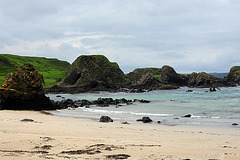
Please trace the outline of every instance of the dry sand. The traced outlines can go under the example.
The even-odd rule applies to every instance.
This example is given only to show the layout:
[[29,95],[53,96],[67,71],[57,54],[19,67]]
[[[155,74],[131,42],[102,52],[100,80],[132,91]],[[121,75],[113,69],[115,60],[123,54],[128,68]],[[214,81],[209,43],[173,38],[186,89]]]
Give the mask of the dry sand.
[[[146,124],[142,124],[135,122],[129,125],[118,122],[108,123],[103,123],[90,120],[52,116],[43,114],[39,112],[29,111],[0,111],[0,159],[8,160],[9,159],[62,159],[115,159],[119,158],[138,159],[188,159],[195,160],[199,159],[210,160],[225,159],[230,160],[240,160],[240,128],[218,128],[175,126],[169,126]],[[34,122],[21,122],[25,118],[34,120]]]

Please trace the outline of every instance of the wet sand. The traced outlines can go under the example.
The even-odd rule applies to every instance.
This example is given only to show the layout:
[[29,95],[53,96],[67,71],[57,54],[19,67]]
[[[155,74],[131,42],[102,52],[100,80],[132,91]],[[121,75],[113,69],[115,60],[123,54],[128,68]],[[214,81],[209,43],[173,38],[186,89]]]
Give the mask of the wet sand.
[[184,159],[199,160],[206,159],[211,160],[215,159],[240,160],[240,128],[235,128],[194,127],[186,126],[167,126],[161,125],[143,124],[136,122],[129,124],[122,124],[119,122],[107,123],[103,123],[91,120],[73,118],[59,117],[32,111],[0,111],[0,159],[14,160],[17,159],[102,159],[118,159],[122,158],[133,159]]

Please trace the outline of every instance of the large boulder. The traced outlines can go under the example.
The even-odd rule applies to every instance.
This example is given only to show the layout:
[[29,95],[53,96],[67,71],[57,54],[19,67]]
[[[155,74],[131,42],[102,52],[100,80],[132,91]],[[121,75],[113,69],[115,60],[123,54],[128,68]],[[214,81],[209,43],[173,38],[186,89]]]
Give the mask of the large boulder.
[[227,76],[228,77],[226,77],[229,82],[233,82],[239,84],[240,84],[240,66],[235,66],[231,68]]
[[25,63],[25,64],[19,67],[18,66],[17,72],[7,74],[4,80],[4,84],[0,89],[0,109],[4,109],[25,110],[44,110],[55,109],[56,107],[55,103],[51,101],[48,97],[45,96],[42,85],[43,80],[41,75],[40,74],[35,68],[34,66],[28,63]]
[[108,60],[105,56],[101,55],[92,55],[88,56],[86,55],[82,55],[77,58],[73,63],[70,68],[69,68],[67,77],[63,80],[61,85],[64,86],[88,86],[93,88],[98,86],[99,84],[104,86],[109,87],[109,85],[121,85],[126,83],[126,77],[122,71],[119,67],[117,63],[113,63]]

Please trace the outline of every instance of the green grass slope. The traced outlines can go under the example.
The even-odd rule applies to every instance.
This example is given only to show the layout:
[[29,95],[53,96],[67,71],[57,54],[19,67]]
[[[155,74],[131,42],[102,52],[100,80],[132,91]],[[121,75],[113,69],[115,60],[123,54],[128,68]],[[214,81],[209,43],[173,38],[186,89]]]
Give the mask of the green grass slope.
[[0,54],[0,85],[2,85],[3,84],[5,75],[11,72],[16,72],[18,66],[22,65],[27,62],[34,65],[39,72],[43,75],[45,83],[43,86],[51,86],[57,84],[56,80],[60,78],[64,79],[66,77],[66,73],[65,71],[70,65],[69,63],[65,61],[61,61],[57,59],[52,59],[41,57],[36,57],[20,56],[8,54]]

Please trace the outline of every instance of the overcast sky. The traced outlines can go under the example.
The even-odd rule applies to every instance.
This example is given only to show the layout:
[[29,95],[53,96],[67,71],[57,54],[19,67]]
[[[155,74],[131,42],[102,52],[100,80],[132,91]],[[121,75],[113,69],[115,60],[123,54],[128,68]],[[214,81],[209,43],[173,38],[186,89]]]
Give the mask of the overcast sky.
[[228,72],[233,65],[240,65],[240,0],[0,0],[0,54],[6,54],[10,53],[13,54],[31,56],[42,56],[50,58],[57,58],[61,60],[65,60],[71,63],[80,55],[103,54],[111,61],[117,62],[122,70],[126,73],[140,67],[161,67],[164,65],[171,65],[178,73],[201,72],[199,71],[212,72]]

